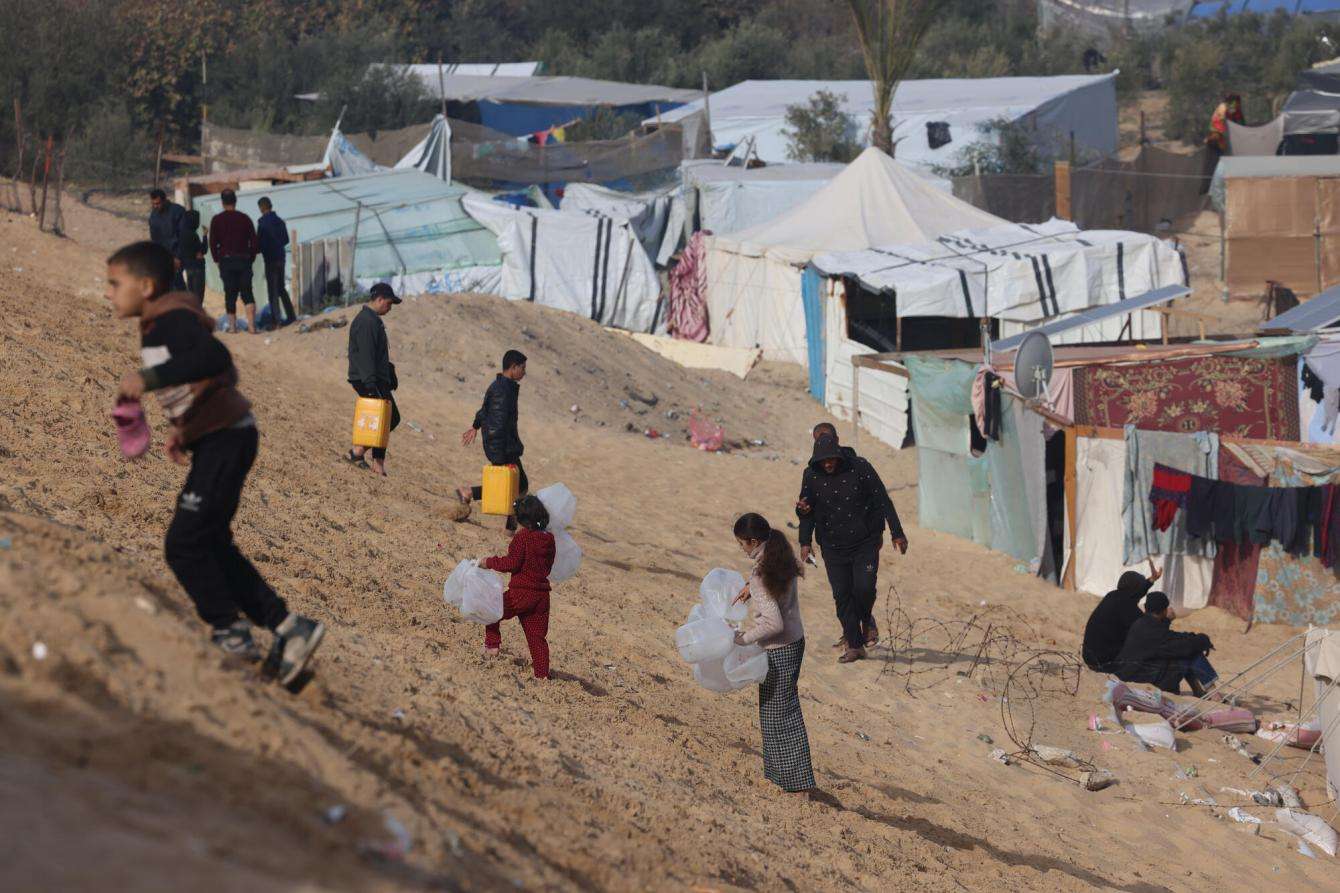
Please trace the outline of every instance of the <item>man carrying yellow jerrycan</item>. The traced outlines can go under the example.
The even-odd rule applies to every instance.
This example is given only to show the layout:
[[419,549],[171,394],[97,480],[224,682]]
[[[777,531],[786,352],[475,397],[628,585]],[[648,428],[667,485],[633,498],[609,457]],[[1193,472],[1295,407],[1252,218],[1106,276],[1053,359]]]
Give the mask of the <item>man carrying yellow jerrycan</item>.
[[487,514],[507,514],[507,530],[516,530],[516,521],[512,511],[513,502],[528,490],[528,479],[520,461],[524,450],[518,431],[518,409],[520,381],[525,377],[527,357],[518,350],[507,350],[502,359],[502,371],[489,386],[471,427],[461,435],[462,446],[469,446],[475,439],[477,432],[482,431],[483,448],[490,465],[484,469],[482,486],[458,488],[457,494],[462,503],[468,504],[473,500],[482,500],[481,510]]
[[398,386],[394,365],[389,360],[389,344],[383,319],[393,305],[403,302],[387,283],[376,283],[370,290],[370,299],[355,317],[350,326],[348,348],[348,380],[359,397],[356,404],[352,438],[354,447],[345,454],[345,459],[360,468],[369,468],[385,478],[385,457],[390,432],[398,426],[400,418],[392,393]]

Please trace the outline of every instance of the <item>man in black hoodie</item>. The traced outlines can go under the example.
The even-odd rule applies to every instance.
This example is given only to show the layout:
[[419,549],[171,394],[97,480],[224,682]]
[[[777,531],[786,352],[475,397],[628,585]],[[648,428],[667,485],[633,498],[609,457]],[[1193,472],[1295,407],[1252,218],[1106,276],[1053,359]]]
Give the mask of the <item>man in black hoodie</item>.
[[[527,357],[519,351],[510,348],[502,358],[502,370],[488,386],[481,408],[477,412],[471,427],[461,435],[462,446],[469,446],[479,432],[483,433],[483,449],[490,464],[496,466],[515,465],[519,474],[519,495],[528,492],[528,479],[521,462],[524,449],[518,429],[520,381],[526,376]],[[483,486],[457,488],[458,497],[465,503],[482,498]],[[514,530],[516,525],[515,516],[508,516],[506,529]]]
[[[402,302],[387,283],[375,283],[370,290],[370,299],[355,317],[350,326],[348,346],[348,381],[360,397],[390,400],[391,407],[390,432],[398,426],[400,417],[393,393],[399,386],[394,365],[389,358],[389,343],[382,317],[388,313],[392,306]],[[386,449],[354,446],[346,455],[346,459],[359,467],[370,468],[382,476],[386,476],[385,465]]]
[[1181,633],[1172,631],[1170,625],[1174,618],[1167,596],[1161,592],[1153,592],[1146,597],[1144,614],[1131,627],[1125,643],[1113,665],[1117,677],[1126,682],[1152,683],[1165,692],[1178,695],[1182,679],[1186,679],[1197,697],[1204,696],[1206,687],[1216,682],[1217,674],[1205,655],[1214,648],[1209,636],[1199,633]]
[[801,559],[808,562],[812,554],[812,540],[817,538],[843,630],[841,663],[846,663],[865,658],[865,647],[878,641],[878,631],[871,613],[877,596],[878,561],[884,531],[887,525],[893,544],[905,555],[908,543],[888,491],[869,462],[838,445],[838,441],[825,433],[816,439],[811,460],[804,474],[796,508],[800,524]]
[[1117,589],[1107,593],[1091,613],[1085,628],[1082,649],[1082,660],[1092,671],[1105,673],[1112,672],[1111,665],[1124,645],[1130,628],[1141,616],[1139,604],[1153,585],[1161,576],[1161,570],[1155,570],[1148,579],[1136,571],[1126,571],[1119,580]]

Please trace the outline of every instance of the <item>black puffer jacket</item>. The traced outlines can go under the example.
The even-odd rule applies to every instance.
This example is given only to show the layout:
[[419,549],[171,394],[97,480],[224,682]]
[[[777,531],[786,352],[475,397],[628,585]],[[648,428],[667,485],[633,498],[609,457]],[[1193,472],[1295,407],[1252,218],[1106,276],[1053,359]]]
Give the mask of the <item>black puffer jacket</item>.
[[1185,675],[1185,662],[1212,650],[1212,642],[1207,635],[1199,633],[1179,633],[1171,630],[1170,621],[1145,613],[1131,627],[1124,646],[1112,666],[1112,671],[1125,682],[1152,683],[1162,690],[1174,694],[1180,690],[1180,684]]
[[503,465],[520,458],[524,451],[518,430],[519,383],[499,373],[487,390],[481,407],[474,418],[473,427],[481,431],[483,447],[486,456],[493,465]]
[[[798,515],[800,522],[799,540],[802,546],[810,545],[812,536],[826,552],[849,554],[879,541],[886,527],[894,538],[904,538],[904,532],[886,487],[871,464],[848,448],[842,448],[832,438],[823,437],[816,441],[811,461],[803,475],[800,496],[810,504],[810,512]],[[822,461],[835,457],[839,464],[836,473],[829,475],[821,469]]]

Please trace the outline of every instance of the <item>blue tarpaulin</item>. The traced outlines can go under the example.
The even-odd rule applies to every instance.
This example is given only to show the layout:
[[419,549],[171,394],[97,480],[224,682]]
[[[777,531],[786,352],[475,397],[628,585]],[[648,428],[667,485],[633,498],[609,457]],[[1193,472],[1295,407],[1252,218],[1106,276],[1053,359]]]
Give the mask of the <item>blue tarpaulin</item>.
[[802,296],[805,318],[810,394],[822,404],[825,400],[826,362],[824,315],[821,296],[822,277],[812,265],[806,267],[802,275]]

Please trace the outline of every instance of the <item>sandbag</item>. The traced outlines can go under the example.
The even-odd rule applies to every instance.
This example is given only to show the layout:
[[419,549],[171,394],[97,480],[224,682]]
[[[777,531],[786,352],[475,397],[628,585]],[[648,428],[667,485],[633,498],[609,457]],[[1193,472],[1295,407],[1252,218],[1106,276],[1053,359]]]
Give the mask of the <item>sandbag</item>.
[[570,534],[565,530],[561,528],[552,532],[555,539],[555,560],[549,576],[550,584],[562,583],[574,576],[580,566],[582,551]]
[[723,668],[726,678],[736,687],[761,684],[766,678],[768,671],[768,658],[764,649],[755,644],[749,645],[735,646],[723,661]]
[[743,576],[736,571],[716,567],[705,576],[700,586],[700,597],[708,614],[725,619],[729,622],[738,623],[746,619],[748,611],[745,602],[733,603],[744,587],[746,582]]
[[476,559],[464,559],[452,571],[444,583],[443,596],[446,604],[460,609],[464,593],[465,581],[468,575],[479,567]]
[[460,609],[464,619],[487,625],[501,621],[504,610],[503,597],[504,587],[502,579],[497,573],[476,566],[464,573]]
[[718,617],[706,617],[688,622],[676,630],[676,645],[681,657],[688,663],[696,664],[706,661],[720,661],[730,654],[734,645],[734,631],[725,621]]
[[535,495],[539,498],[544,505],[549,515],[549,524],[548,529],[556,534],[561,530],[565,530],[571,523],[575,515],[576,499],[569,488],[562,483],[555,483],[538,491]]

